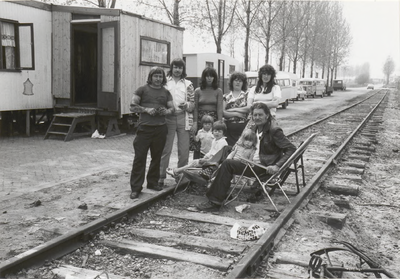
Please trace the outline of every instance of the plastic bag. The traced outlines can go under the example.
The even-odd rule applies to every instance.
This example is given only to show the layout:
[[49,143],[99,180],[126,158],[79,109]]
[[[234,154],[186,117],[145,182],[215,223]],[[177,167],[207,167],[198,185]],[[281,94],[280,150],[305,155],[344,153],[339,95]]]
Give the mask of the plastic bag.
[[260,238],[265,232],[265,229],[260,227],[256,224],[251,225],[249,228],[246,228],[241,226],[237,223],[235,223],[232,228],[230,232],[230,236],[233,238],[241,240],[247,240],[245,241],[252,240],[256,240]]

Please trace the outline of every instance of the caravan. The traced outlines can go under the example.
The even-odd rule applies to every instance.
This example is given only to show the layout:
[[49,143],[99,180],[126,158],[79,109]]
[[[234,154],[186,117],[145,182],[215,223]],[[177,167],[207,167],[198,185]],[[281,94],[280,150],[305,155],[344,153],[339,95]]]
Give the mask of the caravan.
[[[298,78],[296,74],[290,73],[288,72],[278,71],[275,79],[276,83],[280,86],[281,90],[281,99],[279,103],[284,110],[288,105],[290,100],[295,100],[297,97],[297,90],[296,86]],[[256,86],[258,78],[258,72],[252,72],[246,72],[248,80],[248,84],[249,88]]]

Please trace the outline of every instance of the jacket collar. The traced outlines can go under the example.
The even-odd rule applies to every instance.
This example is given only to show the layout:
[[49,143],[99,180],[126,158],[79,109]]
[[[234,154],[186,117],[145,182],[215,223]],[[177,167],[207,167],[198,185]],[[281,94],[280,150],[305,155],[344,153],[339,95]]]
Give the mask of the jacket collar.
[[[269,132],[272,128],[277,126],[276,120],[273,117],[270,123],[271,124],[265,124],[263,128],[263,132],[261,136],[260,141],[264,136],[265,134]],[[255,132],[257,132],[257,126],[255,126]],[[272,117],[271,115],[270,117]]]

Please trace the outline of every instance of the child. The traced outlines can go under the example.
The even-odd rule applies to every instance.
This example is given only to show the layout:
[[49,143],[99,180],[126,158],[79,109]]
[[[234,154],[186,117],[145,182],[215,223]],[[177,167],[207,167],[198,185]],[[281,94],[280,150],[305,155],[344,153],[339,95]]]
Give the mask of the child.
[[256,149],[257,141],[257,137],[254,131],[250,129],[245,129],[230,154],[228,155],[226,159],[240,159],[240,157],[245,159],[252,160],[254,156]]
[[196,142],[200,141],[200,148],[201,158],[210,151],[212,143],[214,137],[212,132],[212,128],[214,120],[212,116],[208,115],[204,115],[201,120],[202,128],[197,133],[197,134],[194,139]]
[[[254,155],[257,149],[256,144],[257,146],[257,135],[253,130],[249,129],[245,129],[242,133],[239,139],[228,155],[225,159],[227,159],[240,160],[240,158],[248,159],[249,160],[253,160]],[[206,180],[212,179],[212,176],[220,163],[224,160],[222,157],[219,162],[214,165],[209,166],[200,171],[200,176]]]
[[226,132],[227,128],[224,122],[222,121],[216,121],[213,125],[213,134],[214,138],[212,142],[210,150],[204,155],[204,158],[194,160],[186,166],[179,168],[171,169],[173,168],[167,168],[166,172],[170,175],[174,177],[178,175],[183,171],[187,169],[192,168],[200,167],[204,164],[210,159],[219,151],[223,148],[223,147],[228,145],[224,135]]

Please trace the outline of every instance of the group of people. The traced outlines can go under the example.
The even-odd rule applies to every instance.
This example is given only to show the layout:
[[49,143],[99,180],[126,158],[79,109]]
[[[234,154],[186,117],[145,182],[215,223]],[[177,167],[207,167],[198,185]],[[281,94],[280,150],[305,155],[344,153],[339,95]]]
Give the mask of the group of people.
[[[213,181],[207,192],[208,202],[197,206],[200,211],[211,211],[218,208],[226,197],[233,175],[241,173],[246,165],[236,159],[242,157],[264,165],[266,169],[254,167],[257,174],[265,173],[272,174],[278,171],[280,166],[289,158],[296,148],[287,138],[277,124],[275,116],[281,94],[280,88],[275,82],[276,71],[271,65],[264,65],[259,69],[257,85],[248,90],[247,76],[243,73],[235,72],[229,76],[229,93],[224,94],[218,85],[218,76],[216,70],[208,67],[203,71],[199,87],[194,89],[192,82],[186,79],[186,66],[184,61],[180,58],[172,60],[167,76],[162,68],[156,67],[150,70],[146,85],[140,87],[134,92],[130,107],[131,111],[140,114],[136,137],[133,143],[135,153],[130,180],[131,191],[130,198],[137,199],[142,190],[145,177],[147,181],[147,188],[157,191],[162,191],[167,174],[177,178],[181,172],[189,167],[202,166],[223,150],[231,153],[222,161]],[[169,167],[170,158],[176,134],[177,138],[178,163],[176,168]],[[150,150],[151,160],[147,175],[145,175],[148,149]],[[189,152],[193,150],[193,160],[189,163]],[[250,171],[244,174],[249,177],[254,176]]]

